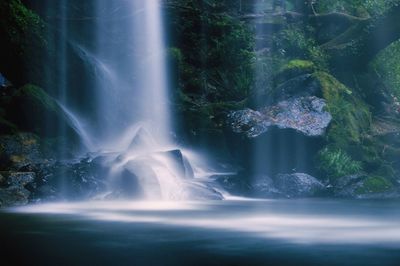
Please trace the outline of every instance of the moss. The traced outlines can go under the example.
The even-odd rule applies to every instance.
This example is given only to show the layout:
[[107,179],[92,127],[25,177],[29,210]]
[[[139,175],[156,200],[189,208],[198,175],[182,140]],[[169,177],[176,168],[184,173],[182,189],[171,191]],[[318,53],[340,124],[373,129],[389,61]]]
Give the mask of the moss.
[[371,66],[378,75],[384,84],[388,92],[392,94],[398,98],[400,97],[400,40],[397,40],[386,48],[380,52],[371,64]]
[[362,99],[356,95],[348,88],[328,73],[319,71],[313,74],[316,79],[320,82],[323,96],[327,103],[327,110],[331,113],[333,120],[327,134],[329,141],[333,142],[340,147],[347,148],[350,143],[361,143],[366,133],[370,130],[371,120],[371,113],[368,106],[364,103]]
[[290,61],[282,66],[276,75],[275,74],[274,80],[276,84],[280,84],[289,80],[295,77],[306,74],[310,74],[316,71],[317,68],[313,62],[306,60],[295,59]]
[[37,86],[30,84],[28,84],[19,89],[16,96],[19,97],[27,98],[31,100],[36,104],[41,106],[49,110],[49,111],[60,112],[59,107],[55,100],[50,96],[41,88]]
[[283,67],[283,70],[290,70],[297,69],[305,71],[308,71],[312,72],[315,68],[315,64],[312,62],[307,60],[303,60],[295,59],[297,60],[292,60],[287,64]]
[[322,69],[327,69],[327,64],[328,58],[326,53],[317,43],[313,36],[315,36],[315,29],[310,26],[304,27],[304,24],[289,24],[285,29],[274,35],[273,39],[275,48],[276,49],[283,52],[284,56],[290,59],[294,59],[298,58],[311,61],[317,66]]
[[42,62],[47,48],[47,42],[45,36],[45,25],[39,16],[22,4],[20,0],[8,0],[6,1],[0,1],[0,36],[2,36],[2,48],[0,51],[0,72],[6,74],[7,78],[11,80],[13,84],[20,85],[27,82],[31,79],[35,79],[35,82],[41,78],[42,70],[45,66]]
[[58,134],[58,130],[60,126],[66,124],[65,120],[65,116],[62,110],[56,101],[41,88],[32,84],[28,84],[15,91],[6,110],[6,119],[17,125],[19,130],[36,133],[42,136],[53,136]]
[[379,193],[386,192],[391,189],[393,188],[393,184],[385,178],[384,177],[376,176],[371,176],[366,179],[361,187],[357,188],[355,192],[358,194]]

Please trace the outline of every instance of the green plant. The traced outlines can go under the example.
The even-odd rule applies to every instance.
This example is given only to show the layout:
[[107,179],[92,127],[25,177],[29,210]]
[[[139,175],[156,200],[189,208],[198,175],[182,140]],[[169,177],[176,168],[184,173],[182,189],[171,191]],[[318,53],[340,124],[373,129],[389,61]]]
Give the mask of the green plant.
[[329,178],[337,178],[343,176],[354,174],[361,172],[363,169],[362,163],[358,161],[354,160],[344,151],[340,149],[331,149],[327,147],[321,150],[318,154],[318,163],[320,170],[327,174]]
[[299,23],[297,24],[290,24],[283,30],[274,36],[274,45],[277,50],[284,56],[290,59],[299,59],[312,61],[316,66],[322,69],[327,68],[327,60],[328,58],[325,52],[321,49],[312,36],[314,35],[314,30],[311,26],[305,27],[303,24]]

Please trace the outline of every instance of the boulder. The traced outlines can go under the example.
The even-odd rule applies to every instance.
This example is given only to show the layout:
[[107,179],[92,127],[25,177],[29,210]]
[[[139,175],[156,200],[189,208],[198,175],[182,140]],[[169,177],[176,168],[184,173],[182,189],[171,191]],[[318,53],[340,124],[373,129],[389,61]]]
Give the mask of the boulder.
[[277,102],[291,98],[297,97],[316,96],[321,96],[321,87],[318,81],[313,78],[312,74],[301,74],[303,75],[296,76],[287,80],[283,81],[273,92],[272,97],[276,103]]
[[111,192],[105,197],[108,199],[132,199],[137,198],[143,195],[143,190],[139,183],[138,177],[132,172],[127,169],[123,169],[123,170],[116,174],[111,177],[113,179],[112,184]]
[[3,171],[2,176],[5,176],[7,186],[13,186],[24,187],[29,184],[35,181],[35,173],[31,172],[4,172]]
[[223,200],[224,198],[222,194],[218,191],[210,184],[202,182],[197,182],[189,181],[184,183],[183,183],[181,187],[180,186],[180,191],[176,191],[174,194],[174,198],[178,200],[202,200],[200,201],[207,200]]
[[375,176],[370,176],[363,174],[355,174],[338,178],[333,186],[333,190],[334,196],[338,197],[349,198],[367,199],[392,198],[396,198],[400,197],[399,191],[395,187],[393,183],[387,179],[383,177]]
[[324,135],[325,131],[332,119],[331,114],[323,109],[326,105],[325,100],[312,96],[293,98],[282,101],[272,106],[266,107],[259,111],[256,111],[249,109],[231,112],[228,118],[230,124],[234,132],[246,134],[249,138],[254,138],[268,131],[269,128],[273,126],[283,129],[293,129],[307,136],[320,136]]
[[30,133],[18,133],[20,134],[8,135],[4,135],[0,136],[0,167],[3,169],[19,170],[20,168],[30,164],[35,164],[40,163],[45,159],[41,151],[40,143],[40,139],[34,134]]
[[15,124],[19,129],[23,131],[35,133],[41,136],[54,137],[58,137],[60,134],[60,128],[65,128],[71,136],[76,137],[74,129],[70,126],[69,122],[62,109],[56,101],[41,88],[34,85],[28,84],[16,90],[11,96],[11,98],[7,107],[6,118]]
[[[158,173],[153,169],[155,162],[148,159],[143,160],[137,159],[139,160],[133,160],[127,163],[123,168],[129,172],[124,174],[129,176],[129,180],[135,180],[136,187],[133,186],[129,187],[129,191],[125,192],[131,194],[135,192],[141,191],[141,194],[148,198],[157,199],[161,198],[162,193],[161,190]],[[116,184],[113,181],[112,184]]]
[[26,189],[22,187],[18,187],[12,186],[14,187],[4,188],[6,189],[0,188],[0,208],[7,207],[23,205],[26,205],[29,201],[30,192]]
[[249,194],[252,189],[252,188],[251,184],[247,181],[246,176],[246,174],[244,174],[238,173],[240,174],[224,175],[220,175],[212,176],[212,178],[216,180],[217,184],[224,190],[233,195],[238,195],[245,196]]
[[251,187],[251,195],[254,196],[264,198],[264,197],[269,198],[280,197],[284,196],[276,187],[273,179],[266,175],[263,175],[256,178]]
[[326,187],[318,180],[314,177],[304,173],[294,173],[292,174],[280,174],[276,176],[274,184],[277,189],[284,195],[289,198],[308,197],[318,196],[320,194],[324,191]]
[[168,159],[172,162],[174,168],[177,170],[181,177],[192,179],[190,178],[194,178],[194,172],[192,167],[189,161],[178,148],[174,150],[172,150],[162,153],[166,155]]
[[35,176],[34,182],[26,188],[32,193],[30,199],[31,201],[44,201],[58,199],[66,199],[75,200],[88,199],[98,195],[106,190],[106,186],[105,182],[106,174],[95,164],[86,159],[79,161],[46,161],[41,163],[28,165],[22,168],[22,170],[34,172]]
[[1,176],[0,181],[0,207],[7,207],[28,204],[31,193],[28,189],[28,185],[32,184],[35,178],[35,174],[31,172],[2,172],[0,176]]

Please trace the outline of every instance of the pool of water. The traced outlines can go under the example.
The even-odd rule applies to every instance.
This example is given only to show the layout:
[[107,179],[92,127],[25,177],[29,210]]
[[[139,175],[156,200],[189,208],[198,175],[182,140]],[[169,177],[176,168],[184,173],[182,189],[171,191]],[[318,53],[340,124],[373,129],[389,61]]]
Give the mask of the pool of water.
[[0,212],[0,261],[8,263],[0,265],[199,265],[400,265],[400,201],[346,201],[314,199],[310,200],[254,200],[238,198],[222,201],[196,202],[148,202],[144,201],[114,202],[52,203],[10,209]]

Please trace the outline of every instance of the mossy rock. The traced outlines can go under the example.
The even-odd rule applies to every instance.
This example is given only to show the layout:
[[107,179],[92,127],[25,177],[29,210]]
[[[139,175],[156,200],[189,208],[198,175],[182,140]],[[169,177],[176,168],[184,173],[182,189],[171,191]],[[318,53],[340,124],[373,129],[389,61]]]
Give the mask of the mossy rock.
[[360,195],[365,194],[378,193],[382,193],[387,192],[393,189],[393,185],[390,181],[383,177],[377,176],[371,176],[364,180],[362,185],[355,190],[356,193]]
[[317,69],[314,63],[310,61],[306,60],[295,59],[290,61],[281,68],[277,74],[274,79],[277,84],[279,84],[295,77],[298,76],[306,74],[310,74],[316,71]]
[[394,197],[398,196],[396,189],[393,183],[389,178],[382,176],[377,175],[357,174],[358,175],[345,176],[338,179],[333,188],[335,196],[341,197],[354,198],[387,198]]
[[7,0],[5,1],[0,1],[0,32],[2,48],[0,50],[0,72],[4,74],[13,84],[20,85],[30,81],[38,81],[42,79],[43,71],[46,66],[43,62],[44,55],[47,53],[47,42],[45,36],[45,24],[39,16],[22,4],[20,0]]
[[28,84],[15,91],[6,110],[6,118],[17,126],[19,130],[36,133],[41,136],[55,137],[59,133],[59,129],[63,127],[66,128],[70,128],[66,123],[64,113],[55,100],[41,88],[32,84]]
[[17,97],[26,98],[32,100],[35,104],[48,110],[48,111],[55,112],[61,112],[61,110],[59,106],[56,101],[41,88],[37,86],[31,84],[27,84],[18,90],[15,96]]
[[322,97],[326,100],[327,106],[327,110],[332,114],[333,121],[328,131],[328,140],[335,143],[339,147],[345,148],[352,143],[360,143],[365,135],[370,131],[371,121],[371,113],[367,104],[360,97],[331,75],[325,72],[318,71],[313,74],[314,78],[320,82],[322,93]]

